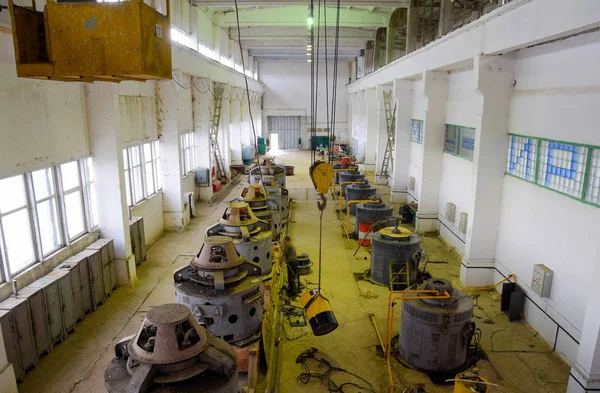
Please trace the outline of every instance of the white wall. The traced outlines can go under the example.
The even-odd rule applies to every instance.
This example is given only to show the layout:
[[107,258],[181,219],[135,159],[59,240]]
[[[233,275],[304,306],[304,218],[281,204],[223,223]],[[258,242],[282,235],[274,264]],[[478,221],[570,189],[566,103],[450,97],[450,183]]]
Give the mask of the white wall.
[[[306,124],[302,131],[303,148],[308,148],[310,136],[306,132],[306,127],[310,127],[311,95],[310,83],[311,77],[311,64],[306,62],[261,61],[259,68],[259,78],[265,85],[265,92],[263,104],[263,109],[267,116],[269,111],[294,111],[294,113],[304,113]],[[339,63],[338,71],[336,117],[336,124],[335,131],[339,141],[347,141],[347,102],[346,98],[347,90],[346,85],[348,81],[348,66],[344,63]],[[317,117],[317,128],[327,128],[327,112],[326,114],[324,64],[320,64],[319,92]],[[330,76],[329,87],[330,101],[333,84],[333,62],[328,63]]]
[[87,129],[85,103],[86,99],[83,84],[17,79],[13,47],[13,39],[11,34],[0,31],[0,117],[1,121],[0,132],[0,178],[37,169],[45,168],[53,164],[67,161],[91,154]]
[[[499,232],[496,258],[501,272],[515,272],[523,283],[531,281],[533,264],[542,263],[554,270],[551,297],[543,300],[531,292],[526,293],[531,301],[539,305],[553,321],[541,315],[534,320],[532,326],[549,336],[547,340],[553,343],[556,332],[556,324],[560,325],[558,347],[570,361],[574,361],[573,341],[565,331],[578,341],[583,324],[588,289],[595,285],[589,278],[594,267],[596,236],[600,219],[600,210],[554,192],[506,175],[503,192],[502,215]],[[600,122],[600,76],[594,64],[600,63],[600,32],[592,33],[518,52],[516,66],[516,89],[511,101],[510,132],[573,142],[600,145],[600,134],[597,129]],[[530,312],[539,314],[537,307],[531,305]]]
[[138,204],[131,209],[131,217],[143,217],[144,223],[145,238],[146,246],[149,247],[158,241],[165,231],[164,226],[164,217],[162,213],[163,209],[163,196],[161,191]]
[[[464,254],[464,236],[458,229],[460,212],[468,212],[471,216],[473,209],[473,162],[464,158],[445,153],[443,159],[442,173],[440,185],[440,192],[438,210],[438,217],[441,223],[440,228],[440,234],[449,244],[453,245],[460,254]],[[451,72],[449,76],[445,123],[471,127],[477,119],[477,111],[474,73],[470,70],[459,70]],[[455,222],[448,222],[444,216],[446,202],[453,202],[456,206]]]
[[[408,173],[409,177],[415,177],[415,190],[408,190],[408,199],[412,201],[420,199],[420,189],[419,185],[421,181],[422,173],[423,145],[415,142],[411,141],[410,152],[410,157]],[[413,108],[412,118],[418,120],[424,120],[425,116],[425,110],[427,103],[427,99],[424,95],[424,81],[421,79],[414,81],[413,86],[414,96],[412,110]]]

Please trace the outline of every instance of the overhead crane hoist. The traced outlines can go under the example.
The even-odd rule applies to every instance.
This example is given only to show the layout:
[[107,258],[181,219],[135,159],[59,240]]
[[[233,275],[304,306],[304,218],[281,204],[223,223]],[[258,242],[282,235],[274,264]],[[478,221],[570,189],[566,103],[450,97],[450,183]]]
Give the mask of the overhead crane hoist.
[[120,82],[126,80],[142,81],[171,79],[172,75],[169,0],[167,0],[165,15],[145,4],[143,0],[132,0],[120,2],[74,2],[49,0],[42,8],[33,0],[30,6],[19,6],[9,0],[8,4],[11,20],[17,73],[18,77],[63,81],[75,81],[84,82],[103,81]]
[[320,336],[330,333],[338,327],[338,323],[332,310],[328,300],[325,296],[321,288],[321,268],[322,264],[321,257],[322,229],[322,222],[323,212],[326,207],[327,203],[326,195],[333,179],[334,173],[333,167],[329,163],[322,161],[316,161],[309,169],[309,173],[314,186],[321,200],[317,202],[320,213],[319,250],[318,285],[316,289],[309,290],[302,294],[300,301],[304,308],[311,327],[315,336]]

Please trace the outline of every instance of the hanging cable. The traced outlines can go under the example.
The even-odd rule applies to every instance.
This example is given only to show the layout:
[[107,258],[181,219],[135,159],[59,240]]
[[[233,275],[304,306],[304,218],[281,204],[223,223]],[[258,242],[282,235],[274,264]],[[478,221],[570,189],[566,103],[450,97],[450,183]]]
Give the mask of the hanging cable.
[[339,52],[339,34],[340,12],[341,7],[340,0],[337,0],[337,4],[336,9],[337,13],[336,18],[335,41],[334,48],[334,69],[332,99],[332,111],[331,130],[331,146],[329,154],[329,162],[331,163],[333,160],[333,144],[335,144],[335,131],[336,123],[337,101],[337,90],[338,74]]
[[330,133],[331,129],[330,124],[329,98],[329,81],[328,66],[329,60],[328,56],[327,27],[327,0],[323,0],[324,24],[324,49],[325,71],[325,87],[326,93],[325,97],[326,111],[326,127],[328,142],[329,151],[331,151],[331,138]]
[[[262,170],[260,163],[260,155],[258,149],[258,143],[256,131],[253,117],[251,107],[251,105],[248,105],[248,109],[251,125],[253,136],[253,145],[255,149],[255,155],[257,163],[260,182],[261,185],[264,185],[263,181]],[[241,42],[241,33],[237,0],[234,0],[236,18],[237,30],[238,42],[243,70],[245,71],[245,63],[243,50]],[[245,90],[249,102],[250,100],[250,92],[249,88],[248,79],[246,74],[244,71]],[[268,210],[271,222],[273,224],[273,219],[270,208],[266,210]]]

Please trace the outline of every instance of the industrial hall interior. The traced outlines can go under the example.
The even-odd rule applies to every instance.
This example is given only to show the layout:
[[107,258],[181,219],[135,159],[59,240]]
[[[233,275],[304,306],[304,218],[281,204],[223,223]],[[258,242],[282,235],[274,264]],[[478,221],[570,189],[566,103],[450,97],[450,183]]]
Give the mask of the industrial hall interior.
[[0,393],[584,393],[600,391],[600,0],[0,0]]

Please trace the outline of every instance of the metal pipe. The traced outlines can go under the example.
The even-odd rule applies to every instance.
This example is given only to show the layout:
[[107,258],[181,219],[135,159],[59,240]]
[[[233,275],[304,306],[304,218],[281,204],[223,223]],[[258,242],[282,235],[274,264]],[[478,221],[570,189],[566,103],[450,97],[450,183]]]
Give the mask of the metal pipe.
[[376,323],[373,312],[369,316],[375,329],[378,339],[382,348],[382,350],[385,354],[386,351],[386,348],[384,343],[383,342],[380,332],[376,324]]
[[340,212],[342,209],[342,196],[343,198],[342,191],[342,187],[343,185],[352,184],[365,184],[367,183],[363,181],[361,182],[341,182],[340,185],[339,206]]

